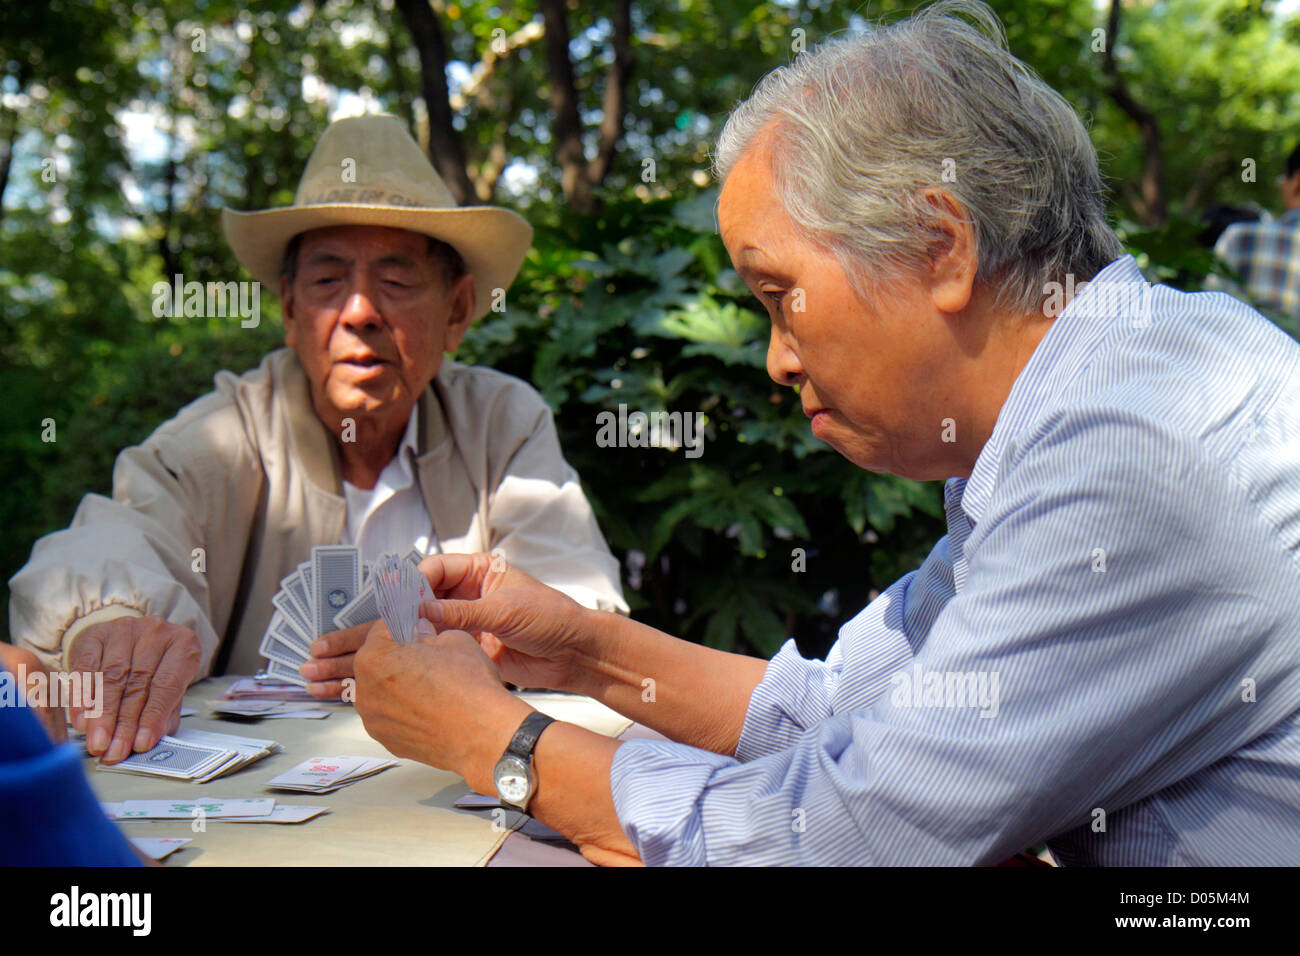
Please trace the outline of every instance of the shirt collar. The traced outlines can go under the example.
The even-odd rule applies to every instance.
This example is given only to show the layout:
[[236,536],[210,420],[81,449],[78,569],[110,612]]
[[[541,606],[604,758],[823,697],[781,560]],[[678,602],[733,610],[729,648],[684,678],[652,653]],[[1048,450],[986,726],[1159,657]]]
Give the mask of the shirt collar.
[[991,496],[1003,452],[1009,440],[1034,419],[1036,411],[1056,397],[1086,368],[1094,352],[1121,322],[1129,328],[1150,325],[1150,288],[1132,255],[1126,255],[1109,264],[1090,281],[1080,283],[1071,300],[1053,322],[1014,383],[1000,411],[995,426],[961,492],[961,507],[973,524],[979,522]]
[[[384,470],[386,474],[395,466],[402,479],[400,485],[389,481],[390,486],[396,489],[408,487],[414,480],[414,461],[418,453],[418,429],[419,401],[413,407],[398,450],[393,460]],[[396,478],[396,474],[389,477]]]

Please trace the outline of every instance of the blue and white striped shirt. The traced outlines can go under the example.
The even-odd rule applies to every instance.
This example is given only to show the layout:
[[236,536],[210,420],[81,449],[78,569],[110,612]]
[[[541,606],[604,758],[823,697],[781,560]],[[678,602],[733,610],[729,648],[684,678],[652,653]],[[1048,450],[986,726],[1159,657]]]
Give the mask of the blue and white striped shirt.
[[802,659],[789,641],[772,661],[752,697],[734,759],[668,741],[626,741],[615,754],[610,780],[620,824],[647,864],[994,864],[1043,839],[1063,865],[1300,865],[1300,346],[1247,306],[1220,292],[1188,294],[1146,283],[1132,258],[1124,256],[1077,293],[1046,334],[1015,383],[969,479],[950,479],[945,488],[948,530],[919,569],[900,579],[845,626],[825,662]]

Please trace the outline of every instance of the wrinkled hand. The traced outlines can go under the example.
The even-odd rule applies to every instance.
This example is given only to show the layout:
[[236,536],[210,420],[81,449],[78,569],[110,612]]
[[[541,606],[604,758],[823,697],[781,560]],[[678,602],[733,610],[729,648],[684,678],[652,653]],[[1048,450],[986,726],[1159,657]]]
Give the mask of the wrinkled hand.
[[519,686],[567,689],[574,670],[575,656],[583,646],[585,609],[571,598],[506,565],[498,555],[479,554],[471,555],[434,555],[419,564],[439,600],[424,602],[419,613],[440,631],[451,628],[468,632],[474,636],[506,680]]
[[428,633],[412,644],[396,644],[381,620],[373,625],[355,658],[356,686],[355,705],[368,734],[395,755],[459,773],[476,789],[492,788],[491,769],[518,726],[532,709],[504,689],[499,672],[473,638],[463,631],[448,630],[438,634]]
[[[10,671],[17,680],[20,666],[27,675],[39,672],[45,673],[45,668],[35,654],[28,650],[5,643],[0,643],[0,668]],[[63,707],[36,706],[33,711],[53,742],[57,744],[67,740],[65,711]],[[17,687],[19,693],[26,693],[26,687]]]
[[307,688],[312,695],[320,699],[339,699],[343,692],[346,680],[354,679],[354,660],[357,652],[364,643],[368,632],[375,622],[372,621],[323,635],[314,642],[310,649],[312,658],[300,667],[301,675],[310,682]]
[[77,636],[68,657],[71,669],[93,679],[94,672],[103,672],[102,714],[93,718],[84,707],[69,708],[74,727],[86,733],[88,751],[108,764],[120,762],[133,752],[144,752],[152,748],[164,734],[173,732],[179,724],[182,697],[197,673],[201,660],[201,646],[193,631],[155,616],[123,617],[89,626]]

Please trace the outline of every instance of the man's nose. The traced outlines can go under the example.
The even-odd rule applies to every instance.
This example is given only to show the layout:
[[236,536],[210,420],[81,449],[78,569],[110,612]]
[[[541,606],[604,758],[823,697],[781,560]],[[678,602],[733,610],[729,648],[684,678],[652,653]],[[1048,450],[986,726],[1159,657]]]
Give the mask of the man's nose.
[[348,327],[358,329],[375,329],[382,323],[382,317],[374,305],[372,292],[362,283],[357,283],[350,291],[340,316],[340,321]]
[[766,365],[769,376],[779,385],[790,386],[802,384],[804,377],[802,367],[797,355],[782,338],[777,325],[773,323],[771,330],[766,358]]

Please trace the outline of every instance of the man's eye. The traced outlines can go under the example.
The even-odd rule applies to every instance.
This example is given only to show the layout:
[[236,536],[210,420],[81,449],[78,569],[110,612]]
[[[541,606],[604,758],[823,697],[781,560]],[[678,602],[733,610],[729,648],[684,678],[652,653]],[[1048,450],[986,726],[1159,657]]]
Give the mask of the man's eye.
[[322,277],[314,280],[313,285],[317,287],[323,287],[339,281],[337,277]]
[[785,292],[780,290],[761,290],[762,297],[779,307],[785,296]]

